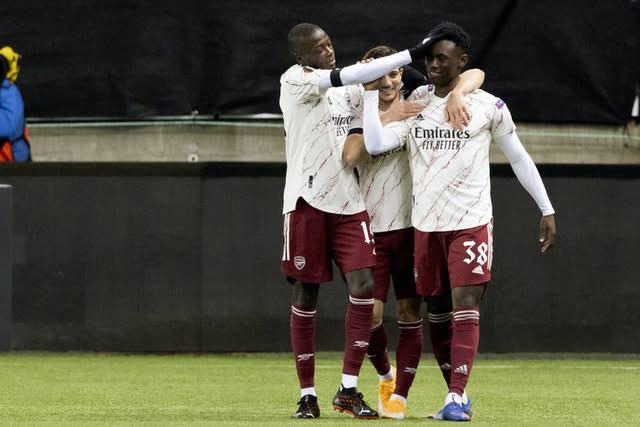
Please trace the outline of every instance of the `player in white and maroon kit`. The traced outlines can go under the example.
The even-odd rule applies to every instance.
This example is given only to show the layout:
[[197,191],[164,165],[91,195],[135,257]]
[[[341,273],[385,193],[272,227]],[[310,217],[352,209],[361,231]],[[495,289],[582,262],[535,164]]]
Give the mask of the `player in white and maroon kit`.
[[[371,228],[375,236],[375,244],[378,261],[373,270],[375,283],[373,327],[367,355],[379,375],[378,392],[378,409],[381,416],[386,418],[403,419],[406,415],[406,400],[417,369],[423,348],[423,334],[421,309],[422,299],[416,292],[413,274],[413,230],[411,226],[412,186],[406,145],[376,156],[369,156],[364,147],[361,128],[353,128],[347,139],[343,153],[343,158],[347,164],[358,167],[360,185],[371,220]],[[379,104],[382,120],[388,122],[402,120],[420,113],[423,105],[403,102],[403,95],[407,90],[404,85],[404,68],[397,68],[380,78]],[[397,372],[390,364],[387,351],[387,337],[382,321],[383,311],[392,279],[395,292],[400,335],[396,350],[396,360]],[[450,98],[448,106],[452,112],[466,108],[462,95],[481,86],[485,74],[480,70],[469,70],[461,79],[457,88],[461,95]],[[364,54],[363,61],[393,54],[395,50],[387,46],[376,46]],[[422,81],[426,84],[426,79],[423,75]]]
[[477,350],[479,338],[479,304],[491,277],[492,247],[492,208],[490,194],[489,159],[489,144],[493,139],[505,154],[520,182],[536,202],[542,214],[539,236],[543,253],[554,244],[556,231],[554,211],[536,167],[518,139],[510,113],[503,100],[478,89],[467,96],[471,112],[471,121],[465,130],[453,130],[444,119],[444,105],[468,60],[469,35],[454,23],[443,23],[432,30],[428,44],[430,48],[425,65],[433,85],[417,89],[409,98],[426,104],[421,114],[400,124],[383,128],[377,115],[378,91],[365,91],[363,123],[365,143],[370,153],[384,152],[404,143],[408,144],[413,182],[413,196],[412,223],[416,230],[414,258],[418,293],[427,297],[429,321],[441,325],[440,344],[434,343],[434,353],[450,388],[443,409],[432,417],[441,419],[459,421],[470,421],[470,403],[463,401],[463,395]]
[[287,173],[284,194],[284,242],[282,270],[292,284],[292,301],[290,319],[291,339],[302,396],[294,418],[314,418],[319,416],[314,380],[315,352],[315,316],[320,282],[331,281],[333,260],[344,275],[350,292],[345,324],[345,352],[341,385],[333,401],[334,408],[349,413],[358,418],[377,418],[378,414],[368,406],[357,389],[358,374],[368,346],[373,302],[373,280],[371,270],[376,261],[368,214],[357,186],[353,169],[342,163],[342,148],[347,130],[354,115],[350,111],[360,99],[360,89],[354,86],[337,89],[329,88],[374,80],[391,70],[424,56],[424,41],[411,49],[365,64],[358,64],[335,70],[335,55],[329,36],[317,25],[303,23],[293,27],[288,35],[289,47],[297,63],[281,76],[280,107],[282,111],[286,136]]

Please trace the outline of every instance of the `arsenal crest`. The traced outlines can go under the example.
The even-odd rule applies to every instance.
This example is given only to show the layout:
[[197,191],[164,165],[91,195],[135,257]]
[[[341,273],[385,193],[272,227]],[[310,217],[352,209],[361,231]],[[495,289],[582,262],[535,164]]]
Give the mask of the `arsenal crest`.
[[295,266],[298,270],[302,270],[305,266],[306,262],[306,258],[305,260],[304,256],[295,256],[293,261]]

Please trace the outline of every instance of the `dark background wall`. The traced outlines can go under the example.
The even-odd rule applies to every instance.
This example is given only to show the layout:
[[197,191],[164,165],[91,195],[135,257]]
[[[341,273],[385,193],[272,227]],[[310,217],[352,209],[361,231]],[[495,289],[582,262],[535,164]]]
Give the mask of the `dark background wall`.
[[[10,330],[7,350],[68,350],[181,352],[238,351],[288,351],[289,288],[279,271],[282,239],[280,222],[284,164],[71,163],[55,164],[6,165],[0,168],[0,182],[13,185],[13,279],[12,306],[0,305],[0,331]],[[539,212],[506,165],[493,165],[492,169],[495,224],[494,277],[482,309],[481,352],[579,351],[600,352],[640,352],[640,296],[637,246],[640,241],[640,166],[539,166],[557,213],[558,243],[548,255],[539,255],[536,241]],[[346,288],[339,279],[322,287],[318,319],[318,343],[321,350],[341,350]],[[385,320],[395,334],[392,306],[388,304]]]
[[294,24],[305,21],[320,24],[332,37],[337,52],[338,66],[345,66],[359,59],[368,48],[383,43],[402,49],[416,45],[436,23],[449,19],[464,26],[472,36],[471,64],[487,71],[486,89],[504,99],[518,122],[566,122],[627,124],[640,79],[640,2],[636,0],[587,1],[557,0],[496,0],[488,2],[436,0],[387,2],[376,0],[305,2],[282,0],[241,1],[233,0],[134,1],[112,0],[72,0],[61,2],[25,0],[0,4],[2,23],[0,45],[9,44],[23,55],[19,84],[25,98],[28,116],[33,119],[112,118],[189,115],[196,111],[205,116],[265,113],[279,113],[277,102],[279,77],[290,64],[286,44],[287,33]]

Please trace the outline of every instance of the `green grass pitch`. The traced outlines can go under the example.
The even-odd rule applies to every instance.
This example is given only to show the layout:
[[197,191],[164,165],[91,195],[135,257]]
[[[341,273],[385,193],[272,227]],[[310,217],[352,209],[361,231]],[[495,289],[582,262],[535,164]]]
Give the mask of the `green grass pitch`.
[[[443,381],[430,354],[425,354],[409,397],[408,418],[403,421],[389,420],[356,420],[332,410],[330,403],[340,378],[341,356],[335,352],[317,354],[316,383],[322,414],[319,420],[291,420],[299,394],[293,359],[289,354],[161,355],[130,355],[75,353],[0,353],[0,426],[208,426],[361,425],[365,423],[382,423],[388,425],[450,425],[446,422],[427,420],[426,415],[439,409],[446,392]],[[474,402],[474,415],[471,426],[605,426],[640,425],[640,359],[635,357],[548,356],[523,358],[516,356],[478,356],[467,391]],[[377,406],[375,372],[366,360],[361,373],[359,387],[370,404]]]

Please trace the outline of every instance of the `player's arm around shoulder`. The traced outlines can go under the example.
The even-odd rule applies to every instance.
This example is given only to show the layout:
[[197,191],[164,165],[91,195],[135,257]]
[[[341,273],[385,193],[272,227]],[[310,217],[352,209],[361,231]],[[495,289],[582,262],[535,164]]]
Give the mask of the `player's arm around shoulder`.
[[383,127],[391,124],[395,122],[400,122],[417,115],[423,111],[424,107],[422,104],[415,102],[399,99],[398,101],[393,103],[387,110],[380,114],[380,120]]
[[458,130],[462,130],[469,124],[471,117],[467,103],[465,99],[466,95],[480,88],[484,82],[485,76],[484,70],[476,69],[471,69],[462,73],[459,80],[456,85],[450,93],[445,110],[445,119],[450,122],[452,128]]
[[[408,125],[404,123],[404,120],[413,117],[422,112],[424,108],[422,104],[402,100],[395,103],[386,111],[380,114],[380,121],[383,127],[387,127],[395,129],[395,134],[403,134],[407,129]],[[357,129],[352,129],[346,139],[343,151],[343,161],[349,166],[356,167],[362,164],[370,158],[370,155],[366,148],[362,128]]]

